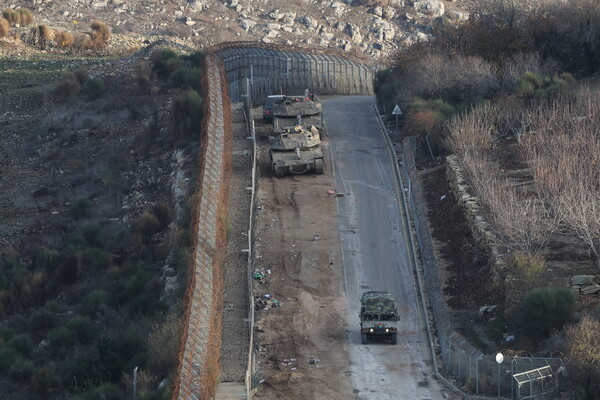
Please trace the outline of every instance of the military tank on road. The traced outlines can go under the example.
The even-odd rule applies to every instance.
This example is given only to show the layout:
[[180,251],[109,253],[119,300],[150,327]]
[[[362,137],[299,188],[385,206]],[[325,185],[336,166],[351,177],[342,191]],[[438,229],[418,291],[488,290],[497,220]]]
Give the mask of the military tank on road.
[[321,141],[319,129],[314,125],[305,126],[298,124],[297,125],[286,127],[276,133],[272,138],[269,151],[271,167],[276,177],[281,178],[287,175],[297,175],[312,172],[316,174],[324,174],[324,159],[322,150],[320,145]]
[[303,96],[286,96],[276,99],[273,105],[273,114],[274,128],[276,131],[290,125],[290,119],[298,119],[300,124],[306,126],[313,125],[323,132],[324,127],[321,102],[317,95],[313,94],[309,94],[307,90]]

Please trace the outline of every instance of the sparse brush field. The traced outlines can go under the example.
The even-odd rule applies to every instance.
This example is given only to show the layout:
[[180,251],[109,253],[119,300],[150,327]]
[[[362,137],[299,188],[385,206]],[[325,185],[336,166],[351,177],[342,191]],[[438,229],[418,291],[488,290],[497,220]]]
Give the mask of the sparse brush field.
[[[600,326],[599,262],[600,258],[600,161],[599,156],[600,86],[598,82],[600,41],[588,39],[599,36],[600,4],[589,1],[524,3],[496,0],[482,6],[482,13],[457,26],[439,17],[432,41],[418,44],[397,55],[392,68],[380,72],[376,84],[380,107],[389,110],[397,103],[404,109],[403,135],[416,136],[422,168],[444,163],[444,156],[453,155],[468,183],[463,194],[477,199],[478,218],[486,222],[485,229],[492,233],[495,249],[505,262],[502,268],[490,263],[490,249],[472,240],[471,231],[454,231],[453,226],[463,227],[464,216],[454,213],[455,205],[441,204],[450,190],[444,170],[438,167],[422,173],[427,190],[433,236],[440,241],[443,253],[448,256],[445,293],[456,314],[470,321],[463,333],[477,345],[489,340],[499,348],[532,354],[563,354],[567,367],[582,373],[581,377],[571,375],[567,390],[573,398],[590,399],[600,397],[598,363],[597,340],[586,336],[587,332]],[[502,311],[491,317],[476,312],[489,301],[495,301]],[[579,351],[587,348],[592,354],[583,362]],[[513,335],[514,343],[503,341],[507,335]],[[572,282],[590,281],[580,287]],[[491,279],[492,273],[499,274],[499,279]]]
[[[180,318],[190,242],[191,207],[188,200],[193,192],[199,148],[202,94],[198,83],[202,65],[202,53],[181,54],[170,50],[156,49],[157,56],[149,59],[153,49],[148,49],[147,57],[101,58],[48,54],[20,59],[0,59],[0,143],[0,345],[0,397],[8,399],[95,398],[124,398],[132,393],[133,369],[137,367],[137,393],[144,399],[169,399],[180,337]],[[172,69],[155,72],[165,59]],[[180,98],[181,108],[173,110],[172,98]],[[186,122],[185,126],[176,125],[172,115]]]

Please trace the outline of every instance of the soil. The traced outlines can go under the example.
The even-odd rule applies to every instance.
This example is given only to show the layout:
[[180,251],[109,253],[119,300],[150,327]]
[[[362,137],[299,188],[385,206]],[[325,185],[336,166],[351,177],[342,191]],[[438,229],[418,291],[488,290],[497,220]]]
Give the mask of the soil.
[[[324,175],[287,176],[281,179],[275,178],[267,168],[262,167],[259,182],[258,200],[256,268],[268,272],[264,283],[255,280],[256,320],[257,365],[263,380],[254,398],[259,399],[326,399],[339,400],[353,398],[347,370],[349,359],[344,347],[347,340],[347,333],[345,328],[346,302],[340,282],[343,282],[339,250],[339,240],[337,230],[337,211],[335,198],[327,196],[327,190],[331,188],[332,176],[329,165]],[[260,161],[264,167],[267,163],[267,142],[263,133],[260,143],[261,154]],[[279,302],[279,307],[261,301],[267,293]],[[324,153],[329,154],[325,142]]]
[[443,291],[451,308],[458,310],[468,309],[473,310],[482,305],[498,304],[499,298],[494,295],[493,283],[486,253],[477,245],[465,220],[463,212],[451,191],[446,177],[445,165],[421,173],[425,199],[427,204],[429,222],[431,227],[432,235],[445,262],[445,269],[441,271],[444,284]]

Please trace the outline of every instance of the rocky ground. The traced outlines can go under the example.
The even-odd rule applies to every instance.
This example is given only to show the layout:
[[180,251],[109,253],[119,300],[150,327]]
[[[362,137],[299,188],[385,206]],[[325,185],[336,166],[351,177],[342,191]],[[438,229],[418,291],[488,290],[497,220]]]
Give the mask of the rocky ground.
[[[92,20],[99,20],[108,24],[113,31],[112,47],[134,48],[161,37],[176,38],[189,46],[206,46],[228,41],[255,41],[340,50],[358,55],[379,58],[385,63],[384,58],[417,41],[427,40],[430,35],[432,21],[437,17],[444,16],[455,21],[466,20],[472,7],[465,1],[419,0],[351,0],[341,1],[303,0],[299,2],[254,0],[209,0],[181,1],[148,0],[144,1],[110,0],[76,0],[64,3],[54,0],[15,0],[6,5],[12,8],[26,7],[32,10],[35,17],[35,24],[44,24],[55,30],[64,30],[74,32],[85,32]],[[16,29],[22,35],[23,30]]]

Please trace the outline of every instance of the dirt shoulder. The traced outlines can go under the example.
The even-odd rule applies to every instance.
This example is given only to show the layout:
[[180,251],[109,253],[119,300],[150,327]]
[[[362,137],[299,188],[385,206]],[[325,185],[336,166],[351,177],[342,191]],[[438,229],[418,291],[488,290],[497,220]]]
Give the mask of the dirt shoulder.
[[[337,213],[335,198],[328,198],[327,191],[332,185],[331,166],[327,165],[325,175],[301,175],[276,179],[263,167],[259,181],[256,245],[256,268],[270,271],[265,283],[255,282],[255,296],[268,294],[280,302],[281,307],[266,307],[261,304],[256,309],[257,366],[264,381],[259,387],[255,399],[347,399],[353,397],[347,371],[349,360],[345,347],[347,333],[345,328],[346,302],[341,285],[342,277],[339,239],[336,225]],[[259,141],[261,153],[260,161],[263,166],[267,161],[267,142],[264,135]],[[313,240],[314,235],[319,235],[318,241]],[[325,143],[325,153],[329,154]]]

